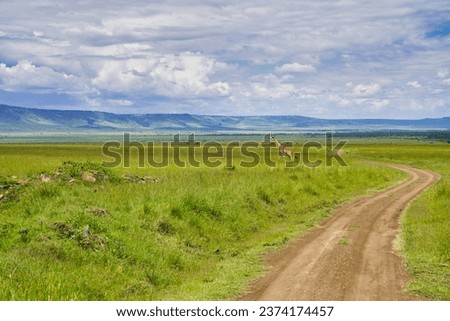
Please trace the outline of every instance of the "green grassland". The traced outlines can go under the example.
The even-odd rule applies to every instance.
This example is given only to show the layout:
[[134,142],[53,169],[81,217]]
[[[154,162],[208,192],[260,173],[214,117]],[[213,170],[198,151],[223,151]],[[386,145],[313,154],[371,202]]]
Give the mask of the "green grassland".
[[[221,300],[232,299],[263,271],[261,254],[279,249],[327,217],[341,202],[384,188],[404,179],[405,175],[390,168],[366,164],[362,159],[374,159],[392,162],[403,162],[437,171],[444,177],[441,181],[410,206],[403,220],[404,253],[416,278],[410,287],[412,291],[439,299],[449,299],[448,269],[450,245],[448,241],[449,177],[449,147],[444,145],[351,145],[343,157],[349,166],[341,166],[334,161],[332,166],[307,167],[300,165],[289,169],[273,148],[271,157],[278,165],[273,168],[261,164],[253,168],[241,167],[238,162],[248,159],[239,152],[233,153],[233,166],[210,168],[204,166],[179,168],[171,163],[166,168],[138,167],[137,151],[133,149],[131,167],[104,168],[98,164],[105,160],[100,145],[0,145],[0,186],[24,180],[28,183],[11,187],[0,204],[0,300]],[[96,182],[83,181],[80,177],[83,171],[95,172]],[[314,153],[311,158],[324,158],[323,153]],[[50,177],[50,182],[41,182],[39,176]],[[195,155],[198,160],[202,156],[199,148]],[[292,148],[300,152],[300,145]],[[263,154],[259,147],[255,152]],[[429,235],[430,228],[436,231]]]
[[[400,179],[402,175],[390,169],[375,167],[349,159],[347,168],[340,166],[309,168],[302,166],[286,168],[273,151],[278,167],[270,168],[262,164],[254,168],[242,168],[237,163],[243,156],[238,153],[233,154],[236,166],[229,168],[222,166],[215,168],[181,168],[171,165],[166,168],[137,167],[138,162],[133,160],[131,168],[102,169],[93,164],[104,161],[99,145],[1,145],[0,149],[1,175],[3,182],[30,179],[29,183],[13,189],[0,204],[1,221],[0,232],[0,298],[4,300],[147,300],[166,299],[200,300],[230,299],[245,288],[247,283],[262,272],[260,254],[278,248],[327,216],[336,205],[353,197],[387,186]],[[91,166],[108,174],[108,181],[85,182],[79,179],[80,169],[76,167]],[[154,182],[123,182],[122,174],[157,177]],[[55,171],[61,174],[45,184],[37,179],[41,173],[53,178]],[[79,163],[62,164],[68,160]],[[67,176],[74,177],[72,182]]]

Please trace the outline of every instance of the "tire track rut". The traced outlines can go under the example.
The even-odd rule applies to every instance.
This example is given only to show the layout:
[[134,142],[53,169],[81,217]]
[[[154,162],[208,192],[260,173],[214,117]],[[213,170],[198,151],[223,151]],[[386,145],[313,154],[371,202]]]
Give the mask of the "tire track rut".
[[408,173],[411,177],[406,181],[390,188],[348,203],[337,209],[333,216],[282,251],[267,257],[267,263],[271,269],[263,277],[255,282],[246,293],[241,296],[240,300],[295,301],[307,300],[336,301],[343,300],[418,300],[419,298],[405,294],[404,289],[410,277],[407,272],[404,262],[394,249],[394,242],[399,231],[399,218],[404,208],[425,189],[433,184],[439,179],[439,175],[431,172],[402,165],[385,165]]

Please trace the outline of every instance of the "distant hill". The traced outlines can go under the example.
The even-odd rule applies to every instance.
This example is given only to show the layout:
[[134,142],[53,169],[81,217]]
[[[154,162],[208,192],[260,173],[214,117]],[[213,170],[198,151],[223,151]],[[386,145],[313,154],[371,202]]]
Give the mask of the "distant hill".
[[326,130],[343,131],[419,130],[450,130],[450,117],[432,119],[408,120],[372,119],[353,119],[331,120],[297,116],[215,116],[184,114],[117,114],[93,111],[51,110],[0,105],[0,132],[32,132],[112,132],[119,131],[181,132],[185,131],[200,132],[242,132],[269,131],[282,132],[305,131],[322,131]]

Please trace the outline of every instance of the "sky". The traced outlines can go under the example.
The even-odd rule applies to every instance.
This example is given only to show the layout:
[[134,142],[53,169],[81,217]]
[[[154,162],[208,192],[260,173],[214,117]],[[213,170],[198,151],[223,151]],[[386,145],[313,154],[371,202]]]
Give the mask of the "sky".
[[159,1],[130,0],[124,1],[58,1],[0,1],[0,104],[53,109],[97,110],[118,113],[183,113],[217,115],[299,115],[322,118],[396,118],[411,119],[450,116],[450,1],[446,0],[303,0],[215,1],[211,0]]

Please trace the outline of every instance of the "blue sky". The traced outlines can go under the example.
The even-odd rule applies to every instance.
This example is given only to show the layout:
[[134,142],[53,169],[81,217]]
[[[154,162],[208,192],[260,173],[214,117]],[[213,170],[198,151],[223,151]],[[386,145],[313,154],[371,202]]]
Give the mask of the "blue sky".
[[144,1],[140,0],[99,2],[95,1],[0,1],[0,103],[13,105],[46,108],[95,110],[123,113],[180,113],[244,115],[294,114],[324,118],[418,118],[450,116],[450,2],[446,0],[395,0],[359,1],[355,0],[301,1],[234,1]]

